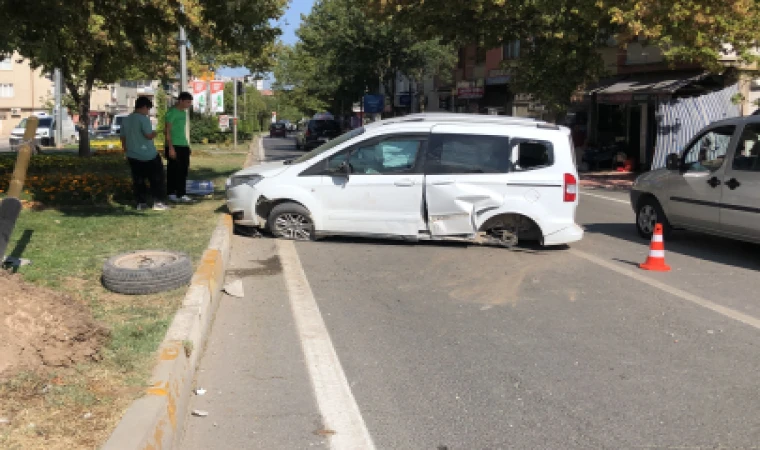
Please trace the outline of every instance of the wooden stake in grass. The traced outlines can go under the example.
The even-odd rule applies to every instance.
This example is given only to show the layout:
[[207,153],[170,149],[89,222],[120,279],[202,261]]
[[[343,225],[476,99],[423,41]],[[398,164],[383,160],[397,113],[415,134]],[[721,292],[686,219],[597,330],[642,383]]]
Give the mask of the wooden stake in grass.
[[34,116],[27,119],[25,131],[8,191],[8,196],[0,202],[0,263],[4,261],[4,254],[22,207],[18,198],[22,191],[32,151],[32,142],[35,137],[39,119]]

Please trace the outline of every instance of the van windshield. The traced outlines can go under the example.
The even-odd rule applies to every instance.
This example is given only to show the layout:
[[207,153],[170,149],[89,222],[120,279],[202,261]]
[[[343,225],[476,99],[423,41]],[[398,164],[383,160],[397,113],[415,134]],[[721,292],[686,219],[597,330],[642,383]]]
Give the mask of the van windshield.
[[[52,118],[48,117],[47,118],[43,117],[44,118],[39,118],[38,127],[38,128],[45,127],[43,128],[48,128],[51,126],[52,122]],[[15,127],[17,128],[21,128],[25,129],[26,128],[27,120],[26,118],[21,120],[19,124]]]
[[339,145],[351,139],[364,133],[365,131],[364,127],[360,127],[346,133],[326,142],[320,146],[298,158],[292,161],[292,164],[296,164],[307,161]]

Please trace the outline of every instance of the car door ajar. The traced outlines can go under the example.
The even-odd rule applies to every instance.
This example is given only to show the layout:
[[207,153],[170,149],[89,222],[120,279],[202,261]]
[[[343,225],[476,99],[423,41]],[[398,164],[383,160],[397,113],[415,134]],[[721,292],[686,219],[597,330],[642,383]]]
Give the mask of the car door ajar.
[[[385,235],[416,237],[425,224],[422,218],[423,177],[418,161],[426,145],[426,136],[414,135],[395,135],[360,143],[327,159],[326,164],[327,173],[321,185],[315,194],[322,203],[325,213],[324,231],[344,234]],[[350,172],[346,175],[340,167],[347,163]]]
[[668,206],[668,218],[673,225],[702,230],[720,232],[720,226],[722,183],[726,166],[725,159],[734,140],[735,125],[711,128],[700,134],[685,151],[681,158],[681,171],[671,173],[668,182],[667,202]]
[[722,185],[721,226],[724,233],[760,242],[760,123],[750,123],[745,125],[740,135],[730,162],[726,164],[726,169]]

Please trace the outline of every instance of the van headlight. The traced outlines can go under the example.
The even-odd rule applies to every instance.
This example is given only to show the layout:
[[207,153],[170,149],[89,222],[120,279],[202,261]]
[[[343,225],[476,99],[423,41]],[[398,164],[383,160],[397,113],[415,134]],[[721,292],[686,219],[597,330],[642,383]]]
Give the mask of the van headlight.
[[264,178],[260,175],[256,174],[252,174],[248,175],[236,175],[231,177],[230,182],[230,187],[236,187],[243,184],[248,184],[249,186],[253,186],[262,180]]

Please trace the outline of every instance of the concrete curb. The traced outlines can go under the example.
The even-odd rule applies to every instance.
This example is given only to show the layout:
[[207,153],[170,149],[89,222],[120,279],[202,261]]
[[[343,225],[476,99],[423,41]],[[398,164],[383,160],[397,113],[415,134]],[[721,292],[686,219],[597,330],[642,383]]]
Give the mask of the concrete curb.
[[222,285],[230,256],[233,227],[232,216],[223,215],[212,235],[209,246],[204,253],[200,264],[194,275],[181,307],[177,312],[158,351],[158,362],[153,370],[150,386],[146,391],[146,395],[132,403],[101,450],[149,450],[172,449],[183,427],[183,423],[200,354],[206,339],[221,296]]
[[253,165],[257,164],[261,164],[265,159],[264,149],[263,142],[263,135],[259,135],[252,140],[249,147],[249,152],[244,163],[243,168],[247,168]]

